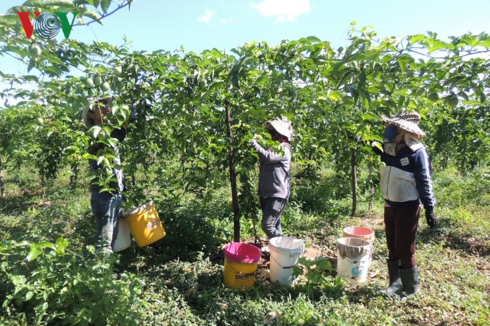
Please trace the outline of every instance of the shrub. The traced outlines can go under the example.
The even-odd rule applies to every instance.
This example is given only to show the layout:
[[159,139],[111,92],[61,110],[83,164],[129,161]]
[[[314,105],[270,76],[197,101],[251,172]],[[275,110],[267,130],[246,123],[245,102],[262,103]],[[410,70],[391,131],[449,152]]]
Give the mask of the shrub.
[[18,242],[10,241],[1,245],[0,295],[5,298],[3,306],[7,315],[16,314],[20,311],[24,312],[29,323],[42,324],[40,323],[55,324],[137,325],[143,303],[139,298],[143,284],[135,275],[123,274],[120,281],[113,277],[114,256],[108,258],[95,256],[93,252],[85,257],[68,250],[68,241],[60,237],[55,243],[45,242],[35,243],[27,241]]

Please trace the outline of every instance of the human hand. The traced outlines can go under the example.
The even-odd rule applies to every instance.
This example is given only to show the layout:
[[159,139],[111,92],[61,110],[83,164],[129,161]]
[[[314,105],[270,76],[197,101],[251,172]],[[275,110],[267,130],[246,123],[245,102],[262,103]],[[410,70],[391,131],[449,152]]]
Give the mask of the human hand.
[[376,141],[375,141],[370,144],[371,146],[371,147],[375,153],[375,154],[380,155],[383,153],[383,145],[380,143]]
[[426,213],[426,219],[427,223],[430,228],[434,228],[437,224],[437,217],[435,213],[431,210],[426,209],[425,215]]
[[263,138],[261,135],[257,134],[255,134],[253,138],[253,140],[257,141],[258,142],[262,140]]

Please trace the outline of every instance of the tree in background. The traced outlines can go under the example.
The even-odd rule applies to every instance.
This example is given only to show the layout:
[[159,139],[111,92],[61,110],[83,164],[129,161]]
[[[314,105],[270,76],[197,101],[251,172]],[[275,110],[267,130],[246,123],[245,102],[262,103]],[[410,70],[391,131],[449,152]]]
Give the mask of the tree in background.
[[[160,51],[130,51],[127,45],[118,46],[96,42],[89,44],[67,39],[54,46],[40,39],[35,41],[41,52],[33,57],[28,48],[33,44],[22,35],[19,19],[9,15],[0,17],[0,53],[16,57],[27,65],[30,75],[14,76],[0,73],[2,80],[13,86],[0,92],[1,97],[14,97],[24,101],[0,111],[1,116],[22,108],[32,111],[31,124],[16,126],[12,133],[29,132],[36,143],[23,144],[24,148],[39,148],[39,154],[31,157],[42,178],[54,177],[59,169],[68,164],[77,177],[81,160],[94,159],[109,166],[111,152],[96,158],[86,154],[88,138],[80,120],[80,108],[89,104],[87,98],[110,95],[116,98],[113,120],[103,127],[92,130],[98,141],[111,145],[110,131],[128,120],[128,105],[136,103],[140,118],[132,124],[134,131],[121,148],[130,163],[124,165],[134,185],[129,201],[137,202],[145,199],[149,189],[154,189],[171,208],[177,206],[181,193],[192,192],[205,206],[224,183],[229,182],[234,218],[235,241],[240,240],[240,218],[257,219],[258,212],[252,177],[258,162],[249,149],[249,141],[255,133],[263,133],[263,121],[286,115],[295,127],[294,158],[298,177],[315,178],[317,169],[325,162],[333,162],[339,179],[339,188],[349,179],[352,193],[352,215],[356,215],[358,190],[356,174],[359,169],[376,169],[371,152],[364,147],[373,141],[382,141],[380,115],[389,115],[404,108],[418,111],[423,117],[423,127],[431,137],[428,146],[436,164],[443,166],[454,164],[463,170],[488,162],[488,118],[489,60],[484,58],[490,47],[490,37],[484,33],[477,35],[467,34],[444,41],[431,32],[402,38],[378,38],[375,31],[363,28],[357,31],[352,23],[348,46],[335,49],[327,42],[312,36],[271,46],[264,42],[253,42],[237,47],[229,55],[214,49],[196,53]],[[80,7],[82,19],[99,20],[110,13],[107,1],[81,3],[66,0],[49,2],[27,1],[22,10],[75,10]],[[181,164],[178,173],[162,165],[162,160],[177,161]],[[36,88],[28,92],[20,86],[27,82],[32,83]],[[102,16],[87,9],[91,6],[101,10]],[[18,146],[11,142],[1,146],[9,148]],[[274,143],[265,136],[266,146]],[[337,196],[345,196],[346,192],[340,189]],[[83,76],[71,75],[77,69]],[[362,142],[352,141],[357,134]],[[137,172],[146,175],[137,180]]]

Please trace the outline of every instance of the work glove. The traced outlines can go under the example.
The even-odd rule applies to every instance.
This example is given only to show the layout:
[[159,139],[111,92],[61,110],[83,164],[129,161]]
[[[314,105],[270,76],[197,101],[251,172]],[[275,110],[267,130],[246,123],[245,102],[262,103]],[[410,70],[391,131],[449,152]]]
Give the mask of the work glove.
[[427,207],[425,211],[426,219],[427,223],[430,228],[434,228],[437,224],[437,217],[435,213],[434,212],[432,207],[428,208]]
[[375,141],[371,143],[371,147],[373,150],[377,155],[381,155],[383,152],[382,148],[382,144],[376,141]]
[[257,134],[255,134],[253,138],[253,140],[255,140],[257,142],[261,141],[263,139],[261,135]]

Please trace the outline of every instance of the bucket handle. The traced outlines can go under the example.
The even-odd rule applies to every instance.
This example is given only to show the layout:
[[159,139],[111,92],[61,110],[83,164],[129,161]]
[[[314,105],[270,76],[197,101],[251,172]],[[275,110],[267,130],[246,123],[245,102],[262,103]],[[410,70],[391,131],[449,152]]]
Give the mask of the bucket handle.
[[[295,240],[298,240],[294,238],[289,239],[286,243],[286,248],[289,244],[289,243]],[[302,250],[304,253],[305,249],[305,244],[303,240],[302,246]]]
[[[284,269],[290,269],[294,267],[295,265],[285,267],[280,264],[277,260],[273,258],[271,254],[270,257],[270,258],[274,260],[278,265]],[[301,257],[304,254],[305,250],[305,244],[303,241],[302,246],[302,252]],[[289,244],[289,242],[295,240],[293,239],[290,240],[286,243]]]
[[361,219],[363,223],[365,223],[368,228],[371,229],[372,229],[368,222],[364,219]]
[[[303,240],[302,247],[302,255],[305,251],[305,244]],[[289,242],[286,243],[286,247],[291,241],[297,240],[293,238],[287,241]]]
[[271,254],[270,258],[274,260],[278,265],[284,269],[290,269],[294,267],[296,265],[288,266],[286,267],[281,265],[274,257],[273,258]]

